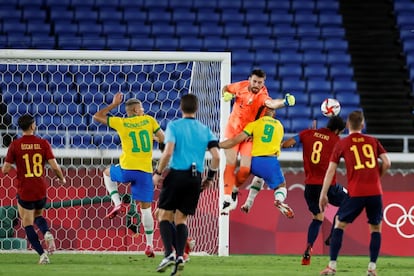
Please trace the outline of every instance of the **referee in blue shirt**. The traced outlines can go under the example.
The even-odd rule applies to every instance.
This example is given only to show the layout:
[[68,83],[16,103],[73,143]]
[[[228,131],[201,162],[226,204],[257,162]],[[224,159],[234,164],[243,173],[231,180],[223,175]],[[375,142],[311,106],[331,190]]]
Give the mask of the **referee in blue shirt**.
[[[180,271],[184,268],[183,254],[186,241],[188,236],[187,219],[187,215],[194,215],[196,210],[201,191],[205,188],[212,184],[219,166],[220,156],[218,145],[218,139],[206,125],[195,119],[195,116],[198,109],[198,98],[193,94],[188,94],[181,97],[180,108],[183,115],[181,119],[170,122],[167,126],[165,133],[165,148],[156,168],[153,177],[154,184],[158,186],[163,179],[163,184],[159,198],[158,205],[159,210],[158,214],[159,226],[162,239],[164,246],[164,258],[156,269],[157,272],[163,272],[170,266],[174,265],[171,275],[180,275]],[[212,159],[205,179],[203,181],[201,176],[204,169],[204,161],[206,149],[211,153]],[[176,256],[174,256],[172,243],[174,233],[176,236]],[[171,220],[176,226],[176,234],[171,228]],[[163,171],[168,167],[168,173]],[[162,175],[166,175],[164,180]]]

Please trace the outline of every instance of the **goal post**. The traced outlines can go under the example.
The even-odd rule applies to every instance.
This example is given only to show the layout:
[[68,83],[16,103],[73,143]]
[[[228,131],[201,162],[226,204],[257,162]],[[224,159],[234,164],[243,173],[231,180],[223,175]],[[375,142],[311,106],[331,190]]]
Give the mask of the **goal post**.
[[[48,197],[50,202],[46,211],[52,229],[56,234],[59,248],[68,250],[113,251],[142,251],[145,245],[141,234],[138,238],[131,236],[124,217],[108,221],[103,218],[111,206],[102,181],[102,170],[110,164],[117,163],[120,152],[120,143],[115,131],[93,122],[92,116],[99,108],[112,102],[113,96],[118,91],[123,92],[126,99],[134,97],[141,100],[147,114],[154,116],[164,130],[169,121],[180,118],[179,101],[181,95],[192,93],[198,96],[201,104],[196,118],[208,125],[219,138],[224,136],[224,128],[230,112],[230,105],[221,99],[221,88],[231,82],[231,54],[227,52],[163,52],[56,50],[20,50],[0,50],[0,90],[3,114],[0,119],[0,156],[4,158],[10,138],[18,135],[17,118],[26,112],[35,115],[38,128],[37,134],[49,140],[69,180],[65,186],[57,186],[51,182]],[[222,152],[219,179],[212,188],[202,194],[197,214],[189,219],[189,234],[197,240],[195,251],[224,256],[229,255],[229,217],[220,214],[219,202],[222,202],[225,158]],[[15,214],[15,199],[14,174],[1,178],[0,193],[6,195],[0,210],[0,221],[6,218],[10,221]],[[18,226],[13,229],[0,229],[0,250],[3,249],[3,239],[24,238],[24,231]],[[162,243],[157,228],[154,243],[157,250],[162,251]],[[124,108],[122,104],[119,109],[111,111],[111,115],[124,115]],[[120,192],[128,195],[128,185],[120,185]],[[161,153],[154,148],[154,160],[158,159]]]

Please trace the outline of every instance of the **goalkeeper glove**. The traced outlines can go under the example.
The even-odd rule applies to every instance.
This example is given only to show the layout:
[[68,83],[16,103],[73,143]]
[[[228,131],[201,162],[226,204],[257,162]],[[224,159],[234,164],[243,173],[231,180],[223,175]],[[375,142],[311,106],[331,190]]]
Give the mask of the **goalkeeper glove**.
[[234,97],[234,94],[231,93],[226,91],[226,92],[223,93],[223,98],[225,102],[231,101]]
[[295,104],[295,97],[289,93],[287,93],[284,98],[284,105],[287,106],[294,106]]

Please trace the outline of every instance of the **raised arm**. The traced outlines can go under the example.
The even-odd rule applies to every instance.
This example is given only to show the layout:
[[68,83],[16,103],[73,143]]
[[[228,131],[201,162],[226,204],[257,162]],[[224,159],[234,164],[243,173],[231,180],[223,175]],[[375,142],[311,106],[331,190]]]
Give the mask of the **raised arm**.
[[106,125],[107,123],[107,114],[113,109],[119,106],[122,102],[123,98],[123,94],[120,92],[119,92],[115,94],[113,100],[111,104],[99,110],[93,115],[93,119],[96,121]]

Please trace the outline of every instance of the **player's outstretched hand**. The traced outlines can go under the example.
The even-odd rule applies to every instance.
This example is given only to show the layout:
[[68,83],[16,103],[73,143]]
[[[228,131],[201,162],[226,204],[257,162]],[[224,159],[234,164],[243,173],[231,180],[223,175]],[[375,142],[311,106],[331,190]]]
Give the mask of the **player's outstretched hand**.
[[294,95],[289,94],[291,93],[286,93],[288,94],[285,94],[284,101],[284,105],[287,106],[294,106],[295,104],[295,99]]
[[225,102],[231,101],[234,97],[234,94],[233,94],[229,92],[224,92],[223,94],[223,98]]
[[207,179],[207,178],[203,180],[201,184],[201,190],[203,191],[207,189],[207,188],[213,184],[213,180],[211,179]]

